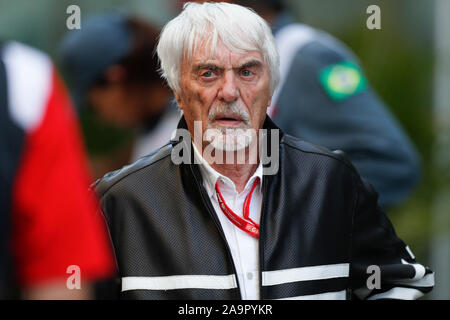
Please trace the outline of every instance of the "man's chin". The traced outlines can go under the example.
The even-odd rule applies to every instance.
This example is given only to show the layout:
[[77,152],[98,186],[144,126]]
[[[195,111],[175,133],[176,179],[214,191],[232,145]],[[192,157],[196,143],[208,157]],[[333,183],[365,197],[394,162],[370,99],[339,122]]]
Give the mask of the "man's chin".
[[214,148],[216,150],[223,152],[234,152],[241,151],[248,147],[248,144],[244,144],[232,143],[215,143],[214,141],[210,143]]
[[223,131],[219,129],[215,128],[215,129],[208,131],[205,137],[206,141],[208,141],[214,149],[221,151],[227,152],[244,150],[246,148],[251,144],[253,136],[241,133],[248,129],[231,128],[227,128]]

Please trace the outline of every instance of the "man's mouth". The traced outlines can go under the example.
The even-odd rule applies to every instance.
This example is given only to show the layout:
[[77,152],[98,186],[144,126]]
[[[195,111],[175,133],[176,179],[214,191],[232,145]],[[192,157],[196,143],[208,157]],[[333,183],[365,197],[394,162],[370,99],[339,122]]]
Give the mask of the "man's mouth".
[[234,114],[221,113],[216,115],[213,120],[213,123],[224,127],[236,127],[241,126],[244,122],[244,121],[240,115]]

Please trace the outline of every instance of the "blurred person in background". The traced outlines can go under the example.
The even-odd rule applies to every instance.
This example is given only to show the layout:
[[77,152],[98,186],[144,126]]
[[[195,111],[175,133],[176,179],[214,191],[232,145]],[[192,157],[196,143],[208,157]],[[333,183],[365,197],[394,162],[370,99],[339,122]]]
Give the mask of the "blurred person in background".
[[[0,44],[0,237],[0,299],[95,299],[94,284],[112,276],[115,268],[107,232],[97,205],[97,199],[88,190],[91,179],[88,172],[84,148],[80,134],[77,119],[65,89],[51,60],[46,54],[20,43],[11,41]],[[81,288],[69,290],[67,282],[73,271],[69,266],[79,267]]]
[[136,128],[138,132],[137,138],[134,144],[130,160],[133,161],[153,151],[168,142],[178,122],[180,115],[175,103],[171,104],[171,93],[158,74],[158,61],[154,51],[160,29],[141,19],[121,14],[114,13],[90,16],[83,24],[82,29],[69,31],[63,40],[61,46],[62,65],[77,106],[90,105],[102,119],[115,126],[126,128]]
[[281,0],[236,0],[231,2],[252,8],[270,24],[275,37],[280,56],[281,82],[274,94],[271,105],[268,109],[268,114],[284,132],[332,150],[337,149],[344,150],[361,175],[374,186],[379,194],[381,205],[386,208],[399,204],[409,195],[420,180],[421,172],[420,160],[415,148],[406,134],[385,105],[370,86],[354,53],[337,39],[324,32],[296,22],[286,9]]

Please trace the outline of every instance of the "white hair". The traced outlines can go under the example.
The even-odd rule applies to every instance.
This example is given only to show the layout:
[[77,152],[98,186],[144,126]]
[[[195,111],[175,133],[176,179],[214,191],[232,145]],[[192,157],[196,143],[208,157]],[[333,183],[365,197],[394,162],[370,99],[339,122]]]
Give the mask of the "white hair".
[[206,2],[202,4],[189,2],[184,5],[183,11],[176,17],[167,23],[162,31],[157,48],[157,53],[160,60],[161,74],[166,80],[171,89],[176,92],[180,92],[181,65],[183,57],[190,60],[197,47],[203,42],[210,45],[210,55],[214,54],[218,40],[222,41],[227,48],[232,51],[259,51],[269,68],[270,88],[272,93],[280,82],[279,65],[279,57],[274,38],[270,28],[265,20],[255,13],[252,9],[229,3],[212,3]]

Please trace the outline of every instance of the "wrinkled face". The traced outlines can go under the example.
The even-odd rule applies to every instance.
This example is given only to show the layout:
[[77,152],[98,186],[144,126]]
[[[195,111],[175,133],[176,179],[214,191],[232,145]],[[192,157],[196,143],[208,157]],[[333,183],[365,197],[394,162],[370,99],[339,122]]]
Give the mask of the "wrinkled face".
[[[194,138],[194,121],[201,121],[202,127],[202,136],[210,141],[203,140],[202,148],[210,142],[218,149],[225,141],[225,151],[236,150],[247,146],[252,142],[248,141],[244,146],[233,139],[247,129],[253,129],[257,132],[262,127],[271,98],[270,79],[267,65],[259,51],[235,52],[230,51],[220,40],[216,47],[215,54],[211,55],[204,44],[197,49],[190,61],[183,59],[181,68],[180,91],[175,93],[178,104],[183,111],[190,133]],[[228,138],[224,137],[225,133],[229,135]]]

